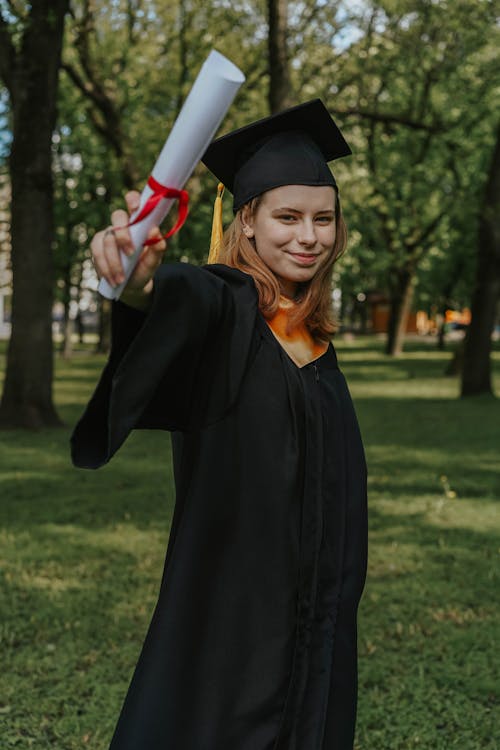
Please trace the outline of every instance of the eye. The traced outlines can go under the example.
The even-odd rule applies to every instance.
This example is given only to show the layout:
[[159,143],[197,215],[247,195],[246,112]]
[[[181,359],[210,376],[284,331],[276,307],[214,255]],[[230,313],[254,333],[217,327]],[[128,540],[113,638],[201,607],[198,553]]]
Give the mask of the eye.
[[327,224],[331,223],[334,219],[335,217],[332,215],[324,215],[316,218],[316,221],[322,224]]
[[280,214],[278,218],[283,221],[288,222],[294,221],[296,217],[294,215],[288,214]]

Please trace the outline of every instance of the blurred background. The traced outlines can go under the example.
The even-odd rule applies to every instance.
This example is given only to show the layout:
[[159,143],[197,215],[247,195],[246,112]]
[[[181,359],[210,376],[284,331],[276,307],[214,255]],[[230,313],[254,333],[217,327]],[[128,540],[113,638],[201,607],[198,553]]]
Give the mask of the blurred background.
[[[333,163],[349,233],[348,250],[335,266],[333,297],[339,326],[334,342],[352,391],[366,447],[370,487],[370,563],[367,587],[360,609],[360,699],[356,750],[498,748],[498,667],[493,656],[498,646],[500,447],[500,287],[500,6],[497,0],[302,0],[110,0],[0,0],[0,426],[1,642],[4,675],[0,680],[1,747],[106,748],[155,602],[174,501],[168,434],[135,433],[111,465],[94,474],[70,467],[68,435],[94,388],[109,347],[109,304],[100,297],[88,247],[94,232],[110,224],[110,211],[124,205],[124,192],[141,188],[207,54],[213,47],[231,59],[248,76],[218,134],[309,99],[321,97],[350,144],[354,155]],[[206,263],[217,180],[200,163],[189,182],[190,215],[183,229],[170,241],[165,262]],[[229,195],[224,210],[226,225],[232,217]]]

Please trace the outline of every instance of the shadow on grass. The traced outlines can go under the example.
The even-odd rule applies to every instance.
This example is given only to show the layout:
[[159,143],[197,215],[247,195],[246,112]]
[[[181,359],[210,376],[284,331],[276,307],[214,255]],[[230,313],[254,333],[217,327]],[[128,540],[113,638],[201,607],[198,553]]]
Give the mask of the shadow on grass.
[[427,446],[426,450],[421,449],[407,450],[394,444],[388,444],[389,450],[368,451],[368,471],[370,491],[395,501],[422,495],[443,495],[451,492],[453,497],[499,500],[500,496],[500,474],[496,453],[493,448],[489,457],[479,449],[460,452],[451,456],[446,452]]
[[[360,607],[360,696],[357,749],[364,750],[407,750],[419,747],[448,750],[496,749],[493,710],[497,704],[498,668],[494,659],[498,577],[496,562],[499,540],[495,500],[499,497],[500,402],[492,398],[457,399],[457,379],[441,377],[450,352],[436,352],[426,344],[408,342],[404,356],[393,360],[382,355],[383,342],[367,339],[354,345],[338,342],[339,360],[353,394],[368,460],[370,541],[367,586]],[[95,472],[72,468],[69,453],[70,428],[29,433],[18,431],[0,432],[0,519],[4,565],[0,604],[4,616],[0,631],[6,657],[1,708],[10,747],[30,743],[40,747],[107,747],[157,596],[175,496],[168,433],[135,431],[109,465]],[[103,357],[76,357],[72,363],[57,360],[56,394],[61,415],[69,426],[75,424],[95,386],[104,361]]]
[[[417,545],[426,549],[425,555],[428,560],[429,549],[434,549],[438,559],[443,554],[443,550],[458,549],[479,562],[488,550],[489,564],[493,565],[500,540],[500,532],[496,528],[479,530],[468,527],[464,528],[449,525],[450,515],[435,509],[440,507],[437,500],[429,501],[426,509],[420,512],[413,510],[407,513],[396,512],[392,513],[385,508],[370,507],[370,528],[376,535],[377,541],[381,543],[391,543],[396,537],[399,544]],[[456,507],[452,515],[460,515],[460,509]],[[459,501],[447,501],[457,506]],[[490,513],[494,513],[493,505]]]
[[158,565],[159,553],[146,567],[142,561],[151,552],[152,542],[150,535],[134,548],[134,537],[124,536],[132,551],[116,548],[107,537],[87,543],[77,529],[65,529],[63,535],[44,528],[35,535],[24,534],[25,547],[16,553],[13,566],[5,570],[0,595],[3,616],[0,633],[3,647],[2,668],[8,679],[2,680],[2,747],[43,747],[74,748],[83,747],[91,737],[91,747],[107,747],[155,604],[159,585]]
[[71,465],[69,444],[70,430],[45,430],[31,435],[27,445],[25,433],[18,431],[0,432],[0,455],[4,469],[0,477],[0,490],[3,500],[0,506],[0,524],[15,529],[29,528],[46,523],[75,524],[96,529],[127,519],[141,528],[155,523],[168,528],[173,510],[174,496],[169,434],[153,431],[137,431],[132,434],[117,456],[106,466],[96,471],[77,469]]
[[[401,398],[359,395],[354,398],[366,449],[370,487],[393,497],[402,497],[441,492],[443,475],[451,483],[451,487],[459,496],[488,497],[500,498],[500,401],[484,396],[464,400],[444,398],[406,397]],[[392,383],[392,393],[397,387]]]
[[[405,339],[402,355],[395,357],[385,354],[386,337],[378,334],[354,334],[352,339],[346,338],[344,334],[340,333],[331,338],[335,347],[340,351],[365,353],[374,351],[388,361],[398,361],[407,354],[418,352],[424,352],[431,356],[435,355],[446,358],[452,357],[457,349],[463,343],[461,339],[445,338],[445,348],[442,350],[437,348],[437,339],[433,337],[412,336]],[[491,352],[500,354],[500,339],[492,341]]]

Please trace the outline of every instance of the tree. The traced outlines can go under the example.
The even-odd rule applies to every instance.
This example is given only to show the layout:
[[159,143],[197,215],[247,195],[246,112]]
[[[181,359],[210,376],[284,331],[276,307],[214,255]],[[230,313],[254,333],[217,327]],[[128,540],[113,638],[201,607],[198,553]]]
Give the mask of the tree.
[[485,153],[484,138],[490,128],[492,103],[499,96],[491,53],[498,33],[494,27],[494,9],[490,3],[477,4],[466,0],[457,3],[422,1],[383,0],[362,5],[363,16],[357,20],[358,39],[339,62],[338,77],[330,86],[330,92],[338,91],[330,109],[344,119],[356,155],[349,165],[351,172],[343,184],[354,210],[354,227],[370,250],[380,273],[381,285],[389,295],[391,310],[386,350],[389,355],[401,352],[407,316],[418,279],[419,269],[433,248],[439,248],[450,231],[450,226],[467,204],[469,217],[474,221],[474,205],[471,199],[476,193],[477,171]]
[[58,124],[53,137],[53,168],[55,211],[54,276],[56,299],[63,303],[65,313],[64,340],[65,357],[71,354],[71,329],[78,310],[94,308],[95,286],[97,282],[89,254],[89,245],[93,232],[109,222],[111,203],[114,197],[123,193],[123,172],[116,156],[101,136],[97,134],[83,107],[79,91],[67,76],[62,74],[59,87]]
[[287,46],[287,37],[288,25],[287,18],[288,4],[287,0],[268,0],[267,4],[268,12],[268,49],[269,71],[269,109],[272,114],[276,113],[290,105],[291,101],[291,85],[289,69],[289,56]]
[[[267,101],[262,95],[260,84],[268,71],[264,52],[266,43],[266,18],[244,2],[207,4],[199,0],[170,0],[166,2],[126,2],[106,3],[101,0],[80,0],[68,25],[67,42],[63,57],[64,80],[71,82],[79,97],[78,110],[80,122],[72,122],[72,130],[88,130],[90,124],[106,148],[112,172],[106,172],[103,181],[111,206],[123,205],[123,192],[126,187],[141,188],[204,59],[214,46],[246,71],[247,81],[236,106],[231,108],[224,121],[223,129],[232,129],[254,117],[267,115]],[[171,240],[166,258],[201,262],[207,258],[213,200],[217,183],[200,164],[189,182],[190,202],[190,217],[181,233]],[[87,155],[81,142],[83,169],[87,171]],[[228,218],[229,201],[225,201]]]
[[95,129],[113,151],[120,163],[124,187],[128,189],[136,188],[140,173],[135,160],[129,134],[124,126],[125,114],[128,102],[127,87],[119,88],[116,84],[116,75],[124,72],[131,57],[137,48],[137,40],[135,25],[138,9],[134,3],[128,3],[125,21],[119,29],[113,28],[107,36],[109,42],[113,34],[121,37],[121,48],[117,57],[112,56],[116,49],[116,41],[107,52],[114,65],[115,77],[111,75],[112,65],[106,66],[96,55],[92,44],[97,34],[96,24],[99,11],[99,3],[94,0],[81,0],[74,13],[70,30],[73,44],[66,47],[65,59],[62,64],[63,69],[83,95],[86,102],[86,110]]
[[491,336],[496,318],[498,305],[500,298],[500,123],[497,128],[496,139],[488,174],[481,211],[478,238],[477,267],[475,284],[471,307],[471,322],[465,339],[464,360],[461,387],[461,396],[467,396],[483,393],[492,393],[491,376]]
[[51,141],[56,119],[56,100],[65,15],[68,9],[69,0],[40,0],[26,5],[9,3],[8,11],[0,4],[0,75],[9,93],[12,125],[12,141],[9,162],[12,195],[11,212],[11,258],[13,278],[12,331],[8,349],[6,373],[0,409],[0,425],[7,427],[37,427],[60,424],[52,399],[53,348],[52,343],[52,290],[53,196],[51,166]]

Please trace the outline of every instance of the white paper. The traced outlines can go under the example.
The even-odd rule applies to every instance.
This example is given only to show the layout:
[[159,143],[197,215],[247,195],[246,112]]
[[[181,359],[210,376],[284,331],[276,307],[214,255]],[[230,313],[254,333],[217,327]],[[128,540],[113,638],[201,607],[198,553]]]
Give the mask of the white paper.
[[[237,67],[220,53],[212,50],[202,67],[198,76],[165,143],[152,172],[152,176],[162,185],[177,189],[182,189],[210,143],[245,77]],[[101,279],[98,290],[106,299],[118,299],[135,266],[151,228],[156,225],[160,225],[174,203],[175,199],[162,199],[152,212],[143,220],[129,229],[136,251],[130,256],[120,253],[125,273],[125,281],[117,287],[112,287],[105,279]],[[131,216],[132,221],[153,192],[147,184],[142,193],[139,209]]]

